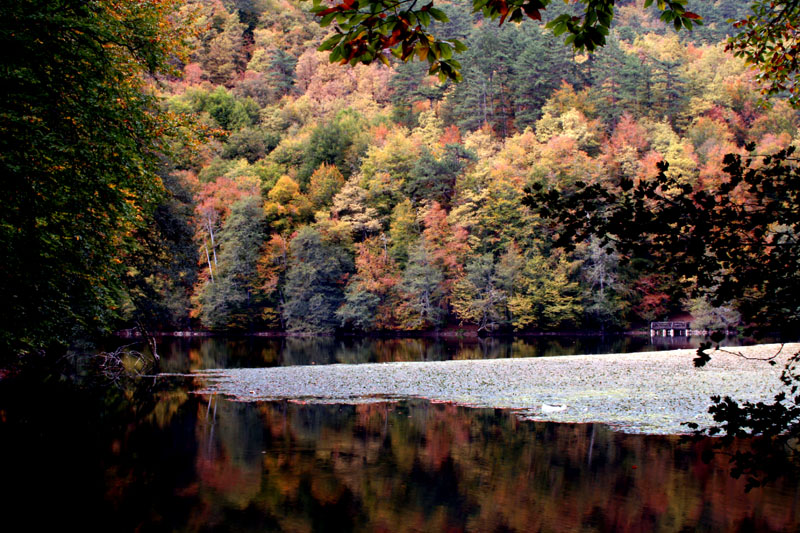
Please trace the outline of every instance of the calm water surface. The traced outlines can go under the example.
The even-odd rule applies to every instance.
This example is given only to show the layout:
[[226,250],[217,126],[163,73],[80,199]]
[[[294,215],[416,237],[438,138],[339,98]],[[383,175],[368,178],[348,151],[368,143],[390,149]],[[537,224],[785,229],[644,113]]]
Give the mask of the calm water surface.
[[[163,359],[162,372],[180,372],[216,368],[263,367],[319,364],[349,364],[406,361],[440,361],[458,359],[489,359],[591,354],[606,354],[686,348],[696,348],[704,339],[700,337],[657,337],[653,339],[647,336],[532,336],[515,339],[499,338],[442,339],[422,338],[416,339],[390,338],[384,339],[366,338],[281,338],[259,337],[225,338],[164,338],[159,347]],[[725,344],[733,346],[749,342],[731,337]]]
[[[574,425],[522,422],[510,412],[459,407],[414,400],[353,406],[311,405],[284,402],[242,403],[191,394],[193,378],[144,378],[128,388],[83,386],[52,378],[0,382],[0,453],[6,495],[0,500],[6,525],[20,517],[28,530],[75,525],[86,531],[479,531],[797,531],[800,526],[797,510],[800,484],[790,479],[745,494],[742,483],[729,477],[724,456],[707,465],[699,457],[709,442],[683,443],[678,438],[618,434],[598,425]],[[424,341],[302,342],[205,339],[164,344],[164,371],[195,368],[394,360],[462,358],[516,356],[521,347],[544,356],[537,344],[490,343],[461,348]]]

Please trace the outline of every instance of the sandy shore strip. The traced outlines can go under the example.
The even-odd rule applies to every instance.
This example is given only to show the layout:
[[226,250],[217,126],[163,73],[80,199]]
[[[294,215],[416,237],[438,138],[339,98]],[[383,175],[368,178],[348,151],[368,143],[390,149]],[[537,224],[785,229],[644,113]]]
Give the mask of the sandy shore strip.
[[[668,434],[689,431],[680,423],[693,421],[703,425],[713,422],[707,412],[711,395],[730,396],[737,400],[770,401],[781,386],[779,377],[787,358],[800,350],[800,344],[785,344],[774,365],[714,351],[711,362],[702,369],[693,367],[694,349],[638,353],[482,360],[458,360],[439,362],[404,362],[376,364],[300,366],[202,371],[206,386],[199,394],[222,394],[240,401],[288,400],[327,403],[360,403],[408,398],[421,398],[467,406],[512,409],[525,419],[564,422],[600,422],[624,432]],[[729,349],[750,358],[767,358],[778,352],[782,345],[773,344]]]

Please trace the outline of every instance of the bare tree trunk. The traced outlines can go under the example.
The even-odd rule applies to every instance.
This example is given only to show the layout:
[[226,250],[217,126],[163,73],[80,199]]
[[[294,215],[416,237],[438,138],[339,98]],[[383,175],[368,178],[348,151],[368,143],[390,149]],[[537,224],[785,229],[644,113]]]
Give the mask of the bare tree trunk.
[[482,109],[484,121],[483,120],[484,124],[488,123],[487,113],[486,92],[486,83],[484,79],[482,82]]
[[214,236],[213,227],[209,222],[208,226],[211,243],[211,246],[214,262],[215,269],[218,265],[217,262],[217,258],[215,240]]
[[211,218],[208,213],[205,218],[205,222],[207,231],[208,231],[211,243],[211,248],[212,248],[211,252],[213,256],[214,260],[214,266],[217,267],[216,247],[213,226]]
[[137,328],[144,339],[151,351],[155,361],[158,362],[160,359],[157,348],[156,335],[152,332],[146,326],[142,320],[137,320]]
[[213,270],[210,257],[209,254],[208,246],[204,244],[205,251],[206,253],[209,270],[210,275],[211,279],[211,282],[214,283],[214,277]]

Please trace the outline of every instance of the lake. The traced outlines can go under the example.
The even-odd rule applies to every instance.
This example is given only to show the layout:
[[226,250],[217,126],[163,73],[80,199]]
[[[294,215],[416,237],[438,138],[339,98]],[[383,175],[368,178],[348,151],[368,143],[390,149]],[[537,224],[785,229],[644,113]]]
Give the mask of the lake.
[[[730,478],[726,456],[716,456],[708,465],[700,457],[711,441],[687,442],[676,436],[627,435],[596,424],[560,424],[520,421],[512,412],[461,407],[415,400],[354,405],[313,405],[285,402],[236,403],[220,397],[191,394],[198,385],[192,377],[140,378],[131,386],[111,387],[46,375],[24,381],[0,381],[0,449],[3,459],[3,515],[7,524],[20,517],[28,530],[76,525],[84,530],[127,531],[489,531],[797,531],[800,525],[797,509],[800,487],[793,478],[745,494],[743,481]],[[603,341],[597,338],[448,341],[424,339],[209,339],[164,340],[162,371],[174,373],[207,368],[554,355],[560,349],[568,353],[643,349],[629,338]]]
[[[321,364],[350,364],[410,361],[441,361],[459,359],[486,359],[617,353],[698,347],[704,339],[700,337],[650,337],[645,335],[617,336],[569,336],[544,335],[510,338],[497,337],[481,338],[369,338],[347,337],[343,338],[323,337],[240,337],[236,338],[202,337],[163,338],[160,343],[163,372],[181,372],[219,368],[264,367]],[[732,337],[725,342],[730,345],[746,344],[753,342]]]

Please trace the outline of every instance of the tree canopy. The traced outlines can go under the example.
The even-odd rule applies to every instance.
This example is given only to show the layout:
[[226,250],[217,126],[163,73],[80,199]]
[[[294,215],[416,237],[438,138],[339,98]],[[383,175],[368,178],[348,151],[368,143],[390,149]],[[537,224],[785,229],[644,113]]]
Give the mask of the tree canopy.
[[[416,0],[344,0],[331,6],[321,0],[314,0],[312,10],[322,27],[332,26],[334,32],[318,48],[322,51],[330,51],[329,62],[353,65],[378,61],[388,64],[390,56],[405,61],[415,58],[429,63],[429,74],[437,74],[441,80],[462,80],[462,66],[453,53],[465,52],[467,48],[462,41],[442,31],[442,24],[451,22],[446,10],[436,7],[433,0],[420,6]],[[793,105],[800,105],[800,86],[798,82],[800,44],[795,37],[797,20],[800,15],[800,3],[796,0],[757,0],[751,6],[751,14],[737,20],[728,20],[738,32],[728,40],[728,49],[758,69],[764,94],[771,95],[787,92]],[[492,20],[519,22],[526,18],[541,22],[556,36],[565,35],[564,43],[579,52],[591,52],[605,45],[615,17],[615,7],[623,2],[619,0],[577,0],[571,7],[551,6],[552,0],[471,0],[473,13]],[[644,8],[655,8],[660,20],[678,30],[683,28],[691,30],[704,24],[703,17],[687,8],[688,0],[645,0]]]
[[3,3],[0,13],[0,60],[5,88],[0,104],[0,193],[4,199],[0,217],[0,243],[6,256],[0,265],[0,352],[7,354],[28,353],[67,343],[78,331],[101,331],[120,310],[128,267],[123,261],[136,246],[135,230],[145,226],[164,191],[158,172],[167,134],[177,124],[161,111],[151,83],[155,76],[170,76],[189,36],[184,22],[175,17],[180,1],[23,0]]

